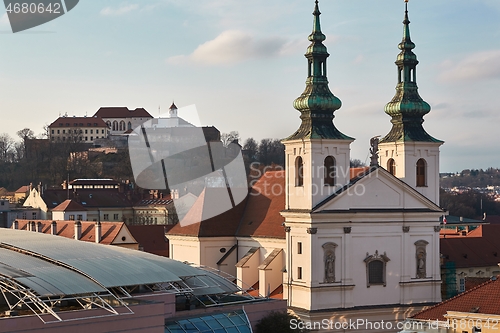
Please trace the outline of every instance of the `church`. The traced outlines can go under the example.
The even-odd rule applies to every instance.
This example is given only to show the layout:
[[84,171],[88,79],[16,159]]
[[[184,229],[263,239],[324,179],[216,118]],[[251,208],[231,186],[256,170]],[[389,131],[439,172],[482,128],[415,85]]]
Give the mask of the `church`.
[[[385,107],[385,112],[391,117],[392,129],[382,138],[374,137],[371,141],[371,162],[369,167],[350,169],[350,146],[354,139],[340,131],[333,123],[334,113],[343,104],[329,89],[327,75],[328,52],[324,42],[326,37],[321,30],[319,4],[316,0],[313,15],[313,29],[308,38],[310,44],[306,53],[308,75],[304,92],[294,102],[294,107],[300,112],[301,126],[283,141],[285,148],[285,171],[268,171],[253,185],[247,198],[230,211],[199,223],[183,227],[179,223],[167,233],[172,258],[198,265],[211,266],[236,277],[240,286],[254,287],[262,296],[287,298],[289,309],[307,322],[350,320],[387,321],[397,322],[425,306],[441,301],[441,287],[439,245],[440,217],[444,212],[439,206],[439,149],[443,142],[430,136],[422,126],[424,116],[432,108],[419,96],[416,78],[417,58],[413,50],[415,46],[410,37],[408,6],[406,2],[403,25],[403,36],[396,62],[398,76],[395,96]],[[217,188],[206,188],[194,204],[191,214],[197,214],[216,197]]]

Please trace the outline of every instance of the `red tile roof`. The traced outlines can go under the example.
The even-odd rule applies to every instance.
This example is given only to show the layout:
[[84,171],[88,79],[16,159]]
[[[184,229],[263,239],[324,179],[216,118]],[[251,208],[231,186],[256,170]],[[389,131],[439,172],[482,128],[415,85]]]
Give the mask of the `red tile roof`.
[[454,262],[457,268],[472,267],[497,266],[500,261],[500,244],[497,239],[500,239],[500,225],[495,224],[489,225],[485,224],[478,227],[476,233],[481,233],[483,237],[472,237],[464,236],[462,237],[440,238],[440,252],[445,257],[445,261],[449,261]]
[[222,195],[227,195],[227,188],[205,188],[183,220],[190,221],[196,220],[202,222],[182,226],[182,221],[174,226],[168,233],[171,235],[182,235],[204,237],[216,237],[233,236],[235,235],[246,205],[247,198],[231,209],[219,215],[202,221],[202,213],[205,207],[213,207],[220,199]]
[[75,201],[70,199],[66,200],[51,210],[54,211],[69,211],[67,212],[76,211],[86,211],[87,209]]
[[362,175],[370,169],[370,167],[359,167],[357,168],[350,168],[350,180],[351,180]]
[[466,277],[465,278],[465,289],[466,291],[474,288],[490,280],[492,278],[488,277],[474,277],[468,276]]
[[[122,228],[126,227],[124,222],[101,222],[101,239],[100,244],[104,244],[108,245],[112,243]],[[55,221],[57,225],[57,235],[60,236],[74,239],[75,234],[74,231],[74,227],[75,221]],[[90,242],[95,242],[95,228],[96,222],[90,221],[81,221],[82,227],[82,232],[80,240]],[[42,225],[42,232],[46,234],[51,234],[51,223],[54,221],[48,220],[17,220],[19,230],[28,230],[27,223],[33,221],[38,225],[39,221]],[[134,239],[131,243],[135,243]]]
[[107,127],[106,123],[102,119],[98,117],[60,117],[55,121],[49,125],[49,128],[64,127]]
[[450,299],[431,307],[416,314],[411,318],[426,320],[437,320],[444,321],[446,320],[444,316],[448,311],[467,312],[472,312],[486,314],[500,315],[500,302],[498,301],[500,298],[500,279],[491,280],[472,289]]
[[[276,289],[269,294],[270,298],[275,299],[283,299],[283,286],[282,284],[276,288]],[[248,294],[254,297],[258,297],[260,296],[259,291],[259,282],[257,282],[251,287],[253,290],[248,291]],[[261,295],[265,297],[267,295]]]
[[[253,185],[247,198],[244,202],[227,212],[200,223],[192,224],[182,228],[179,223],[171,229],[167,234],[178,235],[186,235],[204,237],[240,236],[243,237],[265,237],[285,239],[285,231],[283,225],[284,219],[280,213],[285,207],[285,170],[279,170],[277,171],[268,171]],[[203,191],[185,218],[191,220],[202,220],[201,215],[205,206],[214,204],[207,201],[210,197],[212,201],[220,197],[216,194],[208,195]],[[351,169],[351,177],[354,178],[364,174],[371,169],[368,167]],[[214,191],[217,189],[208,189]],[[227,189],[218,189],[225,191]]]
[[130,110],[126,107],[102,107],[93,115],[102,118],[132,118],[130,117],[139,118],[154,118],[143,108],[137,108],[134,110]]
[[280,238],[285,239],[285,233],[283,224],[284,220],[280,213],[285,207],[285,171],[268,171],[253,185],[248,197],[248,201],[237,236],[250,236]]
[[26,193],[30,191],[30,186],[28,185],[24,185],[26,186],[21,186],[20,188],[15,191],[15,193]]
[[173,227],[173,225],[168,226],[160,225],[129,225],[128,229],[139,244],[139,248],[144,251],[150,253],[162,256],[168,257],[169,253],[169,243],[165,236],[165,229],[169,229]]

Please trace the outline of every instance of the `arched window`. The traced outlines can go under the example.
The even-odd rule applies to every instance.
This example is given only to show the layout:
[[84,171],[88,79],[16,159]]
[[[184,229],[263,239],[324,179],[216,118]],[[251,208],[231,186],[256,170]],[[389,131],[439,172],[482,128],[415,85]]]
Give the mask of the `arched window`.
[[419,187],[424,187],[428,184],[425,183],[427,182],[426,177],[426,166],[427,168],[426,162],[424,159],[420,159],[417,161],[416,168],[416,186]]
[[328,186],[334,186],[335,184],[335,177],[336,179],[335,170],[335,161],[334,157],[330,156],[327,156],[324,161],[324,184]]
[[122,119],[122,121],[120,121],[119,128],[120,131],[125,131],[125,123]]
[[119,130],[118,129],[118,122],[117,121],[113,121],[113,126],[112,130],[115,131]]
[[106,124],[109,129],[111,129],[111,122],[109,121],[107,121]]
[[396,176],[396,165],[395,160],[391,158],[391,159],[388,160],[387,165],[387,171],[393,175]]
[[303,163],[302,156],[301,158],[300,156],[296,158],[295,169],[295,186],[303,186]]
[[130,121],[128,123],[128,128],[126,129],[131,130],[132,129],[132,125]]

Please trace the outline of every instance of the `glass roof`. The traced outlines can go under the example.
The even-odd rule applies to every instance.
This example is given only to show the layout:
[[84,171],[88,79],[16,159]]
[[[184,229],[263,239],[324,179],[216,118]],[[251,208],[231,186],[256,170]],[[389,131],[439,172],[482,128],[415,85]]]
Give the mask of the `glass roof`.
[[200,317],[180,320],[173,322],[167,322],[165,326],[165,333],[200,333],[198,332],[207,333],[253,333],[248,319],[245,312],[242,310],[238,310],[233,312],[208,315]]

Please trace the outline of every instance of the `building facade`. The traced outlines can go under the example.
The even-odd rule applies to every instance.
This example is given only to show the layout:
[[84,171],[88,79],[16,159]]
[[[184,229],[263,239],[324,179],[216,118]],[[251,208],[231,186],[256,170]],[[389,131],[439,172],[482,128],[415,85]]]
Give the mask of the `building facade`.
[[146,121],[154,118],[143,108],[138,108],[131,110],[126,107],[101,107],[94,115],[93,117],[101,118],[107,126],[109,130],[109,134],[114,135],[120,135],[139,126]]
[[[299,129],[284,141],[286,157],[286,208],[280,213],[284,216],[287,235],[287,262],[284,283],[284,294],[291,308],[305,320],[316,321],[331,317],[332,311],[341,313],[348,318],[355,318],[360,315],[349,309],[370,308],[382,319],[394,320],[410,307],[434,303],[441,300],[439,254],[439,217],[444,213],[436,204],[435,190],[439,188],[437,167],[440,141],[425,142],[426,165],[434,168],[426,171],[426,186],[433,191],[422,191],[417,183],[386,168],[386,150],[400,142],[391,142],[393,135],[388,135],[377,147],[377,138],[372,139],[372,163],[355,177],[350,179],[349,155],[352,139],[339,131],[333,123],[333,114],[342,104],[329,90],[326,70],[328,54],[323,42],[327,37],[321,32],[319,7],[316,0],[313,31],[309,37],[311,44],[307,50],[308,74],[305,91],[294,103],[294,107],[301,112],[302,123]],[[395,105],[394,117],[400,119],[403,111],[422,116],[421,109],[411,110],[414,104],[398,107],[416,95],[416,84],[413,76],[416,58],[411,50],[414,46],[409,38],[408,14],[406,10],[403,41],[400,45],[401,52],[396,63],[405,76],[400,78],[398,93],[391,103]],[[400,157],[407,163],[418,164],[413,153]],[[399,132],[408,133],[406,118],[402,129],[392,122]],[[381,153],[379,166],[379,147]],[[427,158],[434,154],[434,159]]]
[[98,117],[70,117],[64,116],[59,118],[51,124],[49,126],[49,138],[50,142],[65,143],[92,143],[97,139],[102,139],[107,138],[110,132],[108,127],[102,119]]

